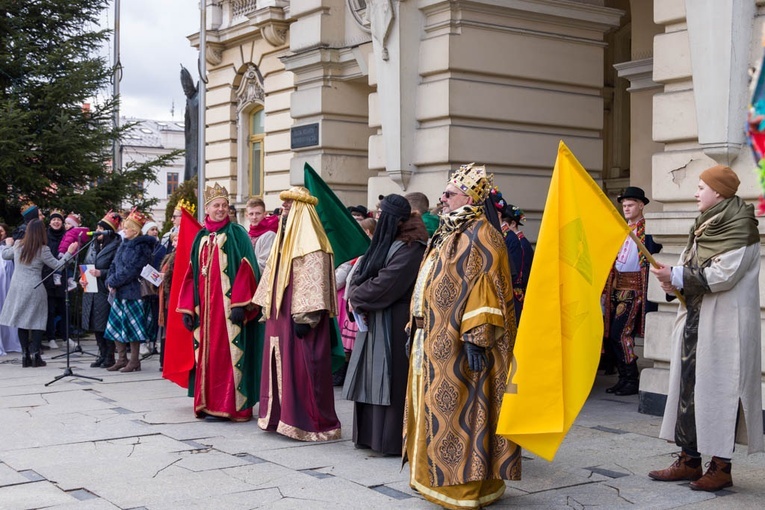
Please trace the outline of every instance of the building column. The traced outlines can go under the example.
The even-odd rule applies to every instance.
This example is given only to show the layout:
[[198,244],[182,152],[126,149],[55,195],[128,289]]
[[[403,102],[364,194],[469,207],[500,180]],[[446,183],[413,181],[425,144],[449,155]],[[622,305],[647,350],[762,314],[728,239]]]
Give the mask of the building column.
[[295,90],[290,97],[290,113],[294,123],[291,130],[291,147],[293,155],[290,165],[290,185],[302,185],[304,178],[304,164],[308,162],[333,189],[341,200],[351,203],[366,203],[366,188],[368,179],[372,174],[368,168],[368,141],[373,131],[368,125],[368,98],[371,91],[367,83],[366,72],[369,47],[366,53],[358,47],[348,47],[343,40],[346,18],[349,14],[344,0],[318,0],[310,2],[292,2],[290,15],[294,20],[290,26],[290,55],[281,58],[286,70],[294,75]]
[[[720,162],[731,166],[742,181],[737,195],[748,201],[755,201],[761,192],[754,171],[755,165],[749,150],[741,150],[746,140],[744,134],[748,93],[747,80],[750,59],[756,55],[751,49],[760,47],[759,37],[754,37],[752,27],[755,20],[759,31],[761,20],[755,18],[754,2],[747,0],[664,0],[654,2],[654,21],[665,29],[654,41],[654,80],[664,88],[653,97],[653,136],[655,141],[664,144],[664,150],[653,155],[653,198],[665,205],[662,213],[648,213],[648,230],[664,248],[657,258],[661,264],[674,265],[686,243],[689,230],[698,213],[694,197],[700,172]],[[639,411],[649,414],[662,415],[666,401],[672,332],[677,309],[676,303],[668,303],[655,278],[650,278],[648,299],[659,303],[659,310],[647,315],[644,357],[654,365],[641,371]]]

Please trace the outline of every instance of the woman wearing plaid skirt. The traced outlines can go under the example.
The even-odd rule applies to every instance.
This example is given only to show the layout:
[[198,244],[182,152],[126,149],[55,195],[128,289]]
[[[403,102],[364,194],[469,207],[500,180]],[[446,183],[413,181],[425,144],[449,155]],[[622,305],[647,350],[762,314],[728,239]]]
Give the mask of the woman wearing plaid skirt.
[[[115,364],[106,370],[111,371],[132,372],[141,370],[139,351],[140,344],[150,339],[151,308],[147,300],[141,297],[140,273],[144,266],[150,263],[157,238],[141,234],[141,230],[148,218],[135,209],[123,222],[124,239],[120,246],[110,267],[106,283],[114,298],[104,335],[105,339],[114,341],[118,358]],[[130,345],[130,361],[128,362],[126,353],[128,341]]]

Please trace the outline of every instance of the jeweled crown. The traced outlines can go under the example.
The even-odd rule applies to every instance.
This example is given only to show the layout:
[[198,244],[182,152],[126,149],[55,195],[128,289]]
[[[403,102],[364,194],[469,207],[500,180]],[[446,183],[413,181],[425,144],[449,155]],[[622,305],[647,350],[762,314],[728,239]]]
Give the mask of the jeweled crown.
[[204,192],[205,206],[214,200],[218,198],[225,198],[228,202],[229,194],[227,189],[216,182],[213,187],[207,186],[206,187]]
[[493,185],[493,174],[486,175],[485,165],[476,166],[474,162],[469,164],[462,165],[457,169],[448,181],[473,199],[475,203],[483,202],[488,196]]
[[137,209],[133,209],[124,221],[129,222],[133,222],[139,225],[139,229],[143,227],[144,224],[148,221],[148,217]]
[[196,205],[189,201],[184,199],[180,199],[174,208],[177,210],[186,210],[189,214],[193,215],[196,210]]

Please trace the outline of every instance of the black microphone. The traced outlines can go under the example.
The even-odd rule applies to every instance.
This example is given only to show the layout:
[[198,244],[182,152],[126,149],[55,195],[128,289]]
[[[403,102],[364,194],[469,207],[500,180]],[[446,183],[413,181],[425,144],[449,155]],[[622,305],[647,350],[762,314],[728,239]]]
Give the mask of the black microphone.
[[90,231],[85,233],[85,235],[90,236],[100,236],[98,235],[110,236],[114,234],[114,232],[110,230],[104,230],[102,231]]

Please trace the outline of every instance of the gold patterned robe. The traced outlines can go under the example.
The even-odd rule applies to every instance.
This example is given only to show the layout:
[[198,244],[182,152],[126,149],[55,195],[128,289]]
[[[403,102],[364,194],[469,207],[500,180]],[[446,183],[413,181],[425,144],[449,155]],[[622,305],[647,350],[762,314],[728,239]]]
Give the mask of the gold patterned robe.
[[[521,475],[521,451],[518,446],[495,433],[516,333],[510,272],[507,252],[502,235],[479,213],[476,219],[467,219],[467,227],[437,232],[427,250],[420,269],[411,305],[410,340],[411,344],[409,380],[404,432],[404,462],[409,461],[411,470],[410,484],[427,499],[448,508],[475,508],[492,503],[504,493],[504,480],[519,480]],[[466,341],[485,347],[488,363],[482,372],[470,372],[463,345]]]

